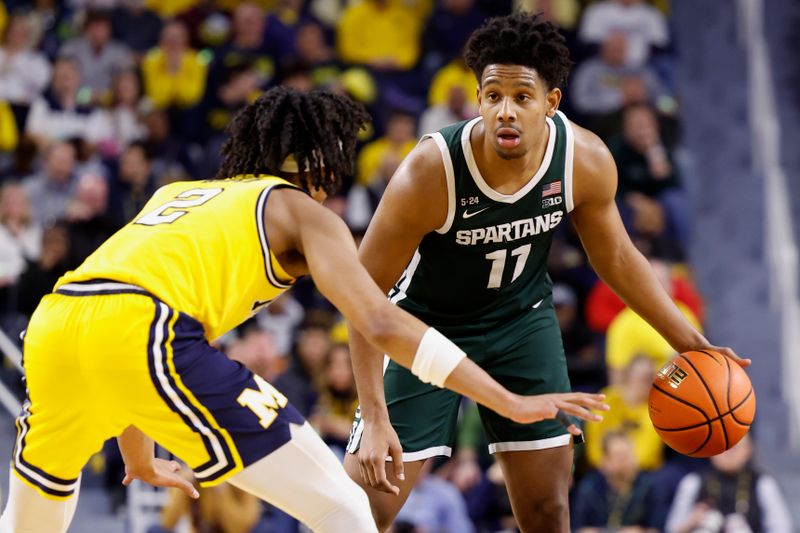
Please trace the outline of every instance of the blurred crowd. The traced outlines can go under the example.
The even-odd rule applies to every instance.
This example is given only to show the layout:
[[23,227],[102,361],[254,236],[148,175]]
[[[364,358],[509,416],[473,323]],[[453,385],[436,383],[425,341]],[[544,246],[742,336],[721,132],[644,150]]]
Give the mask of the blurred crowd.
[[[542,13],[562,29],[576,63],[561,107],[572,120],[602,136],[614,155],[619,173],[618,204],[630,234],[684,314],[702,328],[704,308],[685,255],[690,223],[681,167],[674,47],[671,38],[668,0],[5,0],[0,6],[0,325],[14,339],[39,301],[61,274],[75,266],[138,212],[155,189],[170,181],[203,179],[214,175],[226,125],[235,113],[272,85],[283,84],[302,90],[323,87],[364,103],[374,120],[363,136],[355,174],[327,204],[345,219],[357,238],[362,235],[392,174],[422,134],[477,115],[476,79],[460,57],[466,38],[488,17],[518,9]],[[578,447],[572,495],[572,524],[576,532],[790,532],[786,507],[774,479],[757,467],[750,439],[709,462],[677,456],[664,447],[648,420],[647,399],[651,378],[674,350],[595,276],[570,225],[560,225],[549,264],[571,380],[576,390],[605,392],[612,409],[604,421],[586,426],[587,445]],[[216,342],[231,356],[276,385],[309,420],[332,448],[342,455],[357,403],[344,323],[307,279],[246,324]],[[395,532],[487,532],[516,530],[500,470],[488,455],[475,406],[465,402],[454,458],[430,463],[399,517]],[[225,484],[197,503],[172,495],[155,530],[171,532],[182,519],[196,532],[297,531],[294,520]],[[114,507],[125,505],[119,454],[110,442],[102,459],[92,463],[105,474]]]

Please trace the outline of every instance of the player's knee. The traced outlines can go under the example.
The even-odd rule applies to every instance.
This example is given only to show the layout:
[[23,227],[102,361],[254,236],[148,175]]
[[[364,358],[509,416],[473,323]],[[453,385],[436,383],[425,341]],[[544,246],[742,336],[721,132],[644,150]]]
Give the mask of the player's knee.
[[532,503],[528,508],[517,517],[521,531],[525,533],[567,533],[569,521],[569,509],[568,500],[565,495],[553,494]]
[[377,529],[370,508],[370,504],[366,493],[352,481],[345,487],[337,487],[331,492],[332,510],[320,519],[312,528],[315,532],[323,533],[347,531],[356,533],[374,533]]

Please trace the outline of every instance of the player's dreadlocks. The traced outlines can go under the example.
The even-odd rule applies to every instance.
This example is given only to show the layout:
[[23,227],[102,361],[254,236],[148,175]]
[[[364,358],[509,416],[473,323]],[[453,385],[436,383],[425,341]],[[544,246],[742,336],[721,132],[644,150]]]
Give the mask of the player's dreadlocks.
[[531,15],[521,12],[506,16],[492,18],[472,34],[466,45],[464,58],[468,67],[472,69],[479,81],[487,65],[494,64],[520,65],[535,69],[548,85],[550,89],[564,86],[570,68],[572,64],[564,38],[553,24],[542,19],[540,15]]
[[236,115],[228,128],[229,137],[221,149],[224,161],[215,178],[223,179],[245,174],[267,174],[283,176],[281,169],[287,157],[291,155],[297,163],[301,185],[304,189],[319,188],[330,194],[337,190],[343,177],[353,175],[357,133],[370,118],[365,109],[359,104],[345,97],[322,91],[303,92],[279,86],[266,92]]

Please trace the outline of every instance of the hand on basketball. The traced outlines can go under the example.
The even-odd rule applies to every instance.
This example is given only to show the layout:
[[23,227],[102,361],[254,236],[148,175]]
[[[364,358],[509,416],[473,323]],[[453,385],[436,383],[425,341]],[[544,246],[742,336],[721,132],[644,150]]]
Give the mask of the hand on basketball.
[[750,366],[752,362],[750,358],[742,358],[735,353],[734,350],[728,347],[721,347],[710,345],[702,348],[705,349],[709,349],[720,353],[728,357],[734,361],[738,364],[743,368],[746,368]]
[[389,422],[365,422],[358,454],[358,459],[361,476],[372,487],[383,492],[399,495],[400,491],[399,487],[391,483],[387,476],[387,457],[391,457],[394,476],[400,480],[404,480],[404,473],[402,451],[398,436]]
[[154,458],[149,468],[141,470],[137,470],[126,465],[124,478],[121,484],[128,486],[134,479],[138,479],[151,485],[163,487],[174,487],[179,489],[188,496],[195,499],[199,498],[199,494],[191,482],[180,474],[181,466],[177,461],[170,461],[158,458]]
[[603,402],[605,395],[601,394],[577,393],[556,393],[522,397],[515,409],[508,417],[518,423],[531,423],[547,419],[556,419],[563,423],[570,433],[577,436],[582,433],[581,429],[569,420],[570,415],[587,421],[598,421],[603,420],[601,416],[590,411],[592,410],[609,411],[609,406]]

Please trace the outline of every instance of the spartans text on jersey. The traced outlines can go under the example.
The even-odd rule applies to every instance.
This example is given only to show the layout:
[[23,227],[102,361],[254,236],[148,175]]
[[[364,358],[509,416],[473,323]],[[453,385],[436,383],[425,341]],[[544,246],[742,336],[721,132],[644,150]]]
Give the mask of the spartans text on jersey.
[[462,245],[470,245],[509,242],[524,238],[531,235],[535,235],[552,230],[560,223],[563,217],[563,211],[559,210],[552,213],[548,213],[531,218],[522,219],[507,223],[481,228],[456,231],[456,243]]

